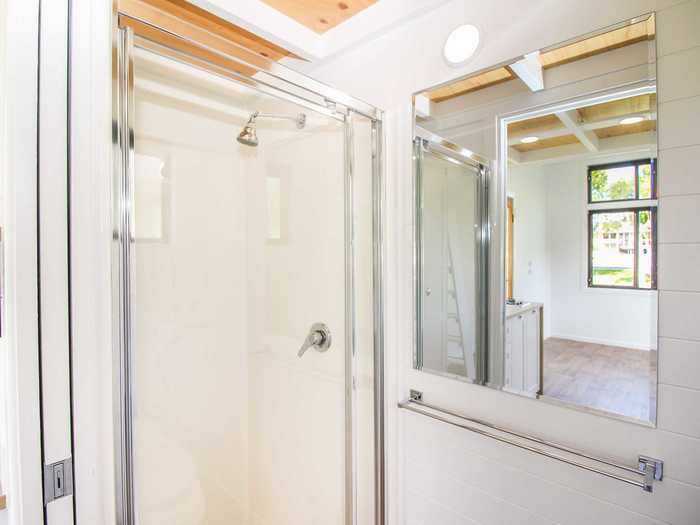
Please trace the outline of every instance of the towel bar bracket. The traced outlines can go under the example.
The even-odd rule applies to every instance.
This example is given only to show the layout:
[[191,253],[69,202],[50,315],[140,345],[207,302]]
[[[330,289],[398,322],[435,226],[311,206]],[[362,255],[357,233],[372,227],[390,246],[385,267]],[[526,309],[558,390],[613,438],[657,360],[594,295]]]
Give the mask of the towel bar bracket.
[[644,483],[643,490],[646,492],[653,492],[653,485],[654,481],[661,481],[663,478],[663,461],[643,455],[640,455],[638,459],[638,467],[640,472],[644,473]]

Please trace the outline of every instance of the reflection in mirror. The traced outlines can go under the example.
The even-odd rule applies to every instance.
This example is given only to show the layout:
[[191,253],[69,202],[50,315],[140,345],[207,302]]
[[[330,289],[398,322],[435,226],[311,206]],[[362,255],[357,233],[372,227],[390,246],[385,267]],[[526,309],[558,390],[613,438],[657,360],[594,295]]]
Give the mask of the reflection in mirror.
[[[650,15],[521,57],[509,63],[415,95],[416,125],[435,142],[449,142],[473,159],[493,168],[488,177],[487,212],[470,227],[453,219],[444,228],[434,225],[436,209],[449,219],[452,210],[470,211],[470,196],[450,187],[446,174],[441,179],[448,189],[427,186],[424,174],[416,179],[423,199],[417,209],[419,267],[422,295],[415,294],[422,308],[415,363],[425,371],[442,373],[516,394],[647,424],[655,423],[656,403],[657,296],[656,279],[657,187],[661,169],[657,163],[654,16]],[[456,339],[462,332],[435,325],[436,315],[426,315],[426,275],[449,293],[449,283],[454,282],[456,297],[473,297],[472,290],[489,290],[464,319],[478,327],[477,319],[485,319],[482,347],[475,341],[476,353],[460,352]],[[473,241],[473,233],[487,226],[490,233],[480,247],[489,263],[483,275],[473,270],[474,260],[435,260],[439,253],[448,254],[451,240]],[[418,158],[416,173],[434,170],[428,160]],[[472,276],[474,282],[450,281],[450,274]],[[442,317],[450,319],[450,303],[441,300]],[[446,192],[437,202],[430,192]],[[460,313],[460,300],[453,309]]]
[[424,370],[466,377],[472,381],[483,380],[482,336],[485,330],[478,310],[481,294],[479,274],[483,267],[480,224],[483,211],[483,187],[485,173],[482,166],[459,154],[419,137],[416,142],[418,210],[420,209],[417,244],[420,248],[418,255],[420,271],[417,302],[420,308],[419,339],[421,361],[417,365]]

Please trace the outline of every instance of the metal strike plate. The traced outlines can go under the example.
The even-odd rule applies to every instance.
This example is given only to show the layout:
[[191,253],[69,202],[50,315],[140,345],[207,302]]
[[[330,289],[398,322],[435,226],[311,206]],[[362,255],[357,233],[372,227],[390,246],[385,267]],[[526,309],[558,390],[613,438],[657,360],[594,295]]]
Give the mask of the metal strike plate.
[[72,457],[49,465],[44,465],[44,481],[45,505],[57,499],[73,494],[73,480]]

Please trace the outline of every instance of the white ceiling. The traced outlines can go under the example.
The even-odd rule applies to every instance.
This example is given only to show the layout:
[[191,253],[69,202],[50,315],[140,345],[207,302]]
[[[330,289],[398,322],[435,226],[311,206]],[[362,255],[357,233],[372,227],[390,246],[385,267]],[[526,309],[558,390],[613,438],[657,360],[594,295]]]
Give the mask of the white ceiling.
[[312,62],[317,63],[368,41],[410,20],[442,5],[451,0],[380,0],[343,23],[322,34],[317,33],[259,0],[189,0],[189,2],[273,42]]

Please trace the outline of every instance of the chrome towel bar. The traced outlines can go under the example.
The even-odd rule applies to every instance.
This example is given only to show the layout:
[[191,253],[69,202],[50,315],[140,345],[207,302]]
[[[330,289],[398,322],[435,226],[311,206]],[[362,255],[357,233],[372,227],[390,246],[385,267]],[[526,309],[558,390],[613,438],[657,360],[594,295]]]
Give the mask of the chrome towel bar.
[[[638,463],[637,467],[622,464],[609,459],[599,457],[530,435],[514,431],[477,419],[468,417],[458,413],[431,405],[422,401],[422,393],[411,389],[410,400],[398,403],[398,407],[499,441],[562,462],[632,485],[640,487],[646,492],[653,492],[653,482],[663,480],[663,461],[642,455],[638,456]],[[573,456],[584,458],[593,462],[612,467],[620,471],[629,473],[637,477],[633,478],[573,459],[541,447],[540,446],[564,452]],[[524,443],[489,431],[490,429],[531,443]]]

